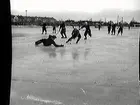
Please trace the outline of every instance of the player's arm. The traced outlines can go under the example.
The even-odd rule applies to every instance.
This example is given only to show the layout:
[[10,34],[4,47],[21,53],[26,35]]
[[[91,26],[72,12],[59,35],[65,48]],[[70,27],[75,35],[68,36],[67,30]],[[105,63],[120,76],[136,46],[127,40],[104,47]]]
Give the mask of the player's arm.
[[80,28],[79,29],[79,30],[85,27],[85,25],[84,25]]
[[55,47],[64,47],[64,45],[60,45],[56,44],[53,40],[52,43]]
[[36,41],[35,44],[36,46],[42,43],[43,43],[43,39]]
[[71,34],[73,37],[74,33],[74,29]]

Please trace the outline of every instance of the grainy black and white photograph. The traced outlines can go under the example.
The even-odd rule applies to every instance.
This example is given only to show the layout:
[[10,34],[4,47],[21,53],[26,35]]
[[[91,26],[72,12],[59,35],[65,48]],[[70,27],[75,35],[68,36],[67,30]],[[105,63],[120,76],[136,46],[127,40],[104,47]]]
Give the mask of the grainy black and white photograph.
[[140,105],[139,75],[139,48],[140,26],[140,0],[10,0],[11,12],[12,47],[12,72],[10,94],[10,105]]

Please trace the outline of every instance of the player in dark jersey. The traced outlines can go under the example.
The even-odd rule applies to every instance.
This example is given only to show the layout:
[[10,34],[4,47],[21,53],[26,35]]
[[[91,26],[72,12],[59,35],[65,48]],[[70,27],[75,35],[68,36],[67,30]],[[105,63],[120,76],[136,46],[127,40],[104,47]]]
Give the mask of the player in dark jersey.
[[87,37],[87,33],[90,37],[92,36],[91,33],[90,27],[88,23],[86,21],[85,23],[79,30],[83,28],[86,28],[84,35],[86,37],[84,38],[86,41]]
[[46,23],[43,23],[42,28],[42,34],[43,34],[45,30],[45,34],[47,34],[46,25]]
[[112,25],[112,35],[115,35],[116,29],[116,24],[114,22]]
[[36,46],[42,43],[43,43],[44,46],[51,46],[52,44],[56,47],[64,47],[64,45],[57,45],[54,40],[56,39],[56,36],[52,35],[54,36],[51,35],[50,34],[48,39],[41,39],[35,42],[35,44]]
[[79,31],[76,27],[75,29],[73,25],[73,27],[72,36],[65,42],[67,43],[73,39],[75,39],[77,36],[78,38],[76,42],[76,45],[78,43],[81,38],[81,36]]
[[108,34],[110,34],[111,28],[111,22],[109,22],[108,25]]
[[129,31],[131,27],[129,23],[128,25],[128,29]]
[[120,22],[118,32],[117,37],[121,31],[121,37],[123,33],[123,24],[121,23]]
[[[59,30],[62,37],[61,38],[67,38],[66,33],[66,29],[64,21],[61,25],[60,23],[60,27]],[[65,36],[66,37],[64,37],[64,36]]]
[[98,29],[100,32],[101,24],[102,23],[99,23],[98,25]]

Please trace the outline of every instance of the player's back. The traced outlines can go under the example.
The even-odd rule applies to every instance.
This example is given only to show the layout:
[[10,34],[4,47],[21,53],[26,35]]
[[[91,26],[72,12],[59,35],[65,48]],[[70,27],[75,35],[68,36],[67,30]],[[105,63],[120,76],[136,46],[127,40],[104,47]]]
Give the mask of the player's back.
[[77,34],[79,34],[79,30],[75,28],[74,29],[72,33]]
[[60,28],[65,29],[65,24],[63,22],[60,26]]
[[75,38],[76,37],[80,34],[78,29],[74,28],[74,30],[72,32],[72,37]]
[[51,46],[49,45],[53,44],[54,41],[50,38],[46,39],[42,39],[43,45],[46,46]]

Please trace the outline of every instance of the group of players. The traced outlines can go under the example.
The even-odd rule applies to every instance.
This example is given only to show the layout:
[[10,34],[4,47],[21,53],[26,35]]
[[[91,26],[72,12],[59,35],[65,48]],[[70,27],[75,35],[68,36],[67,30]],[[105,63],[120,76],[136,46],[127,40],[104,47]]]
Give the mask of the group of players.
[[118,26],[118,31],[117,36],[118,36],[120,32],[122,36],[123,32],[123,24],[121,23],[122,22],[118,23],[118,25],[115,23],[109,22],[108,27],[108,34],[112,33],[111,34],[111,35],[115,35],[116,31],[116,27]]
[[[91,36],[90,37],[92,36],[90,27],[88,23],[86,21],[83,26],[79,27],[79,29],[78,29],[73,26],[71,27],[73,27],[72,36],[65,42],[67,43],[71,41],[73,39],[77,38],[76,44],[78,44],[79,40],[81,39],[81,35],[79,31],[80,30],[83,28],[85,28],[84,37],[85,37],[84,40],[87,40],[87,35]],[[49,35],[48,39],[42,39],[35,42],[35,44],[36,46],[42,43],[43,43],[44,46],[49,46],[53,44],[55,47],[64,47],[64,45],[57,45],[54,40],[56,39],[56,36],[54,35]],[[65,23],[63,21],[60,25],[58,33],[59,31],[61,35],[61,38],[67,38],[66,31]],[[108,34],[115,35],[116,29],[117,24],[109,22],[108,27]],[[120,23],[118,25],[118,31],[117,36],[120,32],[122,36],[123,32],[123,25],[124,24]],[[42,35],[45,31],[45,34],[47,34],[46,26],[45,22],[42,26]],[[53,26],[53,33],[56,33],[56,28],[57,27]]]
[[[81,35],[79,31],[80,29],[85,28],[86,29],[84,34],[85,38],[84,37],[85,41],[87,38],[87,34],[91,37],[92,36],[91,33],[90,27],[88,23],[86,21],[85,24],[81,27],[78,29],[73,26],[71,27],[73,27],[72,36],[65,42],[67,43],[71,41],[73,39],[77,38],[78,36],[77,42],[76,40],[76,45],[78,43],[81,38]],[[56,36],[54,35],[49,35],[48,39],[42,39],[35,42],[35,44],[36,46],[42,43],[43,43],[44,46],[49,46],[53,44],[55,47],[62,47],[65,45],[57,45],[54,40],[56,39]],[[66,31],[65,23],[64,22],[61,24],[60,25],[58,33],[59,31],[62,37],[60,38],[67,38]],[[45,22],[42,27],[42,35],[45,31],[45,34],[47,34],[46,26]],[[57,27],[53,26],[53,33],[56,33],[56,28]]]

